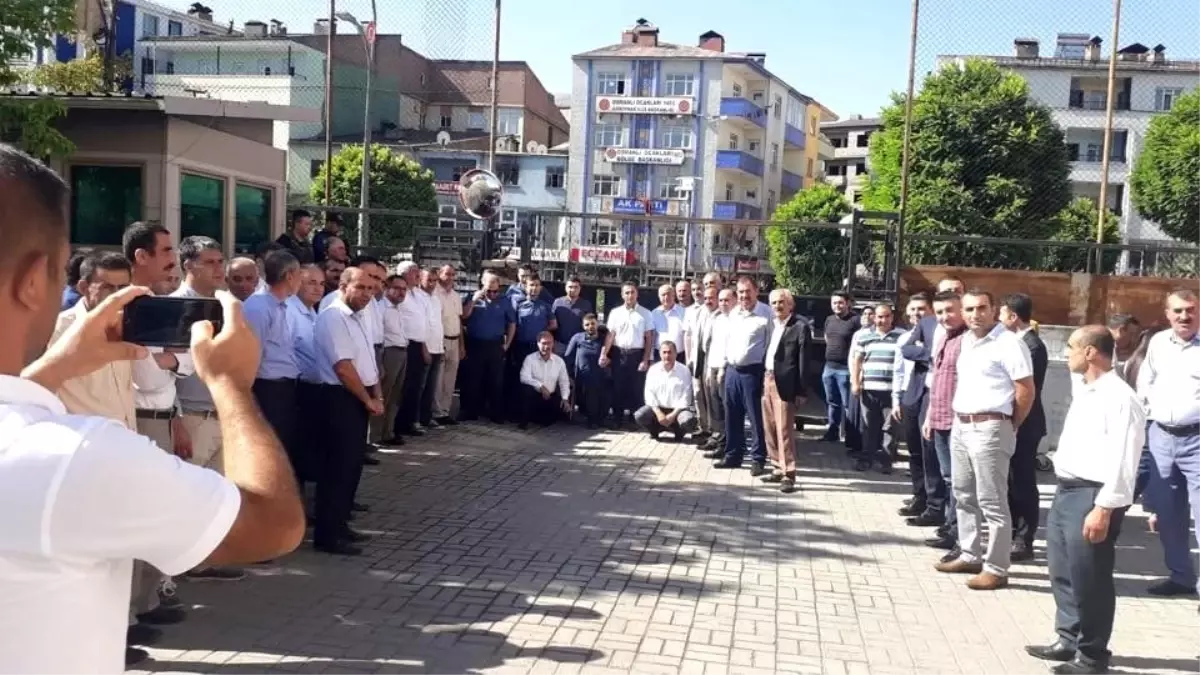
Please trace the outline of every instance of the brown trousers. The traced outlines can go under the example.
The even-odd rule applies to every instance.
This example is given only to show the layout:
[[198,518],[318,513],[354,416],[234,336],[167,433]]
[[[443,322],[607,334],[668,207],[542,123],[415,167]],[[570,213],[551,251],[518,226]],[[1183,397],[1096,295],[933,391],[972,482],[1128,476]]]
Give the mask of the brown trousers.
[[795,401],[785,401],[780,397],[772,372],[768,371],[764,379],[763,412],[764,431],[768,456],[777,468],[785,474],[795,473],[797,464],[795,438]]

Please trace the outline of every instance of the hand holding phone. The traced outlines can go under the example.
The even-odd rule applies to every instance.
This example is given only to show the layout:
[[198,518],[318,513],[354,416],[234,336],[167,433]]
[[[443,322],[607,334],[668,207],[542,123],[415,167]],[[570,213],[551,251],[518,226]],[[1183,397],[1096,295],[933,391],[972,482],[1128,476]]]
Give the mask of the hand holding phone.
[[214,332],[220,332],[223,323],[224,311],[219,300],[209,298],[154,296],[142,296],[129,303],[124,312],[122,330],[123,337],[126,341],[145,346],[185,349],[191,345],[192,325],[199,321],[209,321],[214,325]]
[[221,332],[217,335],[214,323],[209,320],[197,321],[191,325],[191,351],[197,375],[208,385],[226,382],[248,391],[256,376],[261,358],[261,347],[257,337],[245,319],[240,301],[227,291],[217,291],[217,300],[223,312]]

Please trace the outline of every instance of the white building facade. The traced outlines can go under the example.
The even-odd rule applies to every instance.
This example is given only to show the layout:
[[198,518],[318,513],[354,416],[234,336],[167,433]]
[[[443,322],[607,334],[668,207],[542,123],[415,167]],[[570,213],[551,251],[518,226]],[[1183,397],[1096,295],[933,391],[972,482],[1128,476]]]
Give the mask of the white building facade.
[[839,189],[852,204],[859,205],[870,174],[869,149],[870,136],[883,126],[880,118],[867,118],[860,115],[853,115],[846,119],[822,124],[821,129],[832,147],[832,157],[824,162],[824,180]]

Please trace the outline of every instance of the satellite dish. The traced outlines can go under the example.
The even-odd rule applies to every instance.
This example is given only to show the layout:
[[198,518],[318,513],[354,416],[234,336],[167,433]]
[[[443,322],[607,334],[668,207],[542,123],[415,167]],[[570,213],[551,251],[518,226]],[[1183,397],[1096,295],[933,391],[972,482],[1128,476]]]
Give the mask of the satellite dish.
[[463,174],[459,182],[458,194],[460,205],[466,213],[474,219],[486,221],[490,220],[499,213],[503,194],[503,185],[497,176],[489,171],[481,169],[474,169]]
[[548,150],[547,146],[539,143],[536,148],[535,153],[538,154],[547,154]]
[[436,136],[436,141],[438,145],[442,146],[446,146],[450,143],[451,139],[449,132],[443,130],[438,132]]
[[539,145],[536,141],[531,141],[526,145],[528,153],[537,153]]
[[509,146],[509,142],[505,138],[501,138],[496,140],[496,151],[501,152],[507,151]]

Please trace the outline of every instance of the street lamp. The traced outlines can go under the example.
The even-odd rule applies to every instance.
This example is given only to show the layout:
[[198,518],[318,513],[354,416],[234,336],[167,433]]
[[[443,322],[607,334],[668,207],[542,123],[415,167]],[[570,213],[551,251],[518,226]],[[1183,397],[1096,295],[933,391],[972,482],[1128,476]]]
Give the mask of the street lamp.
[[357,245],[360,249],[368,244],[369,205],[371,134],[371,92],[375,53],[374,46],[376,37],[377,21],[376,1],[372,0],[372,22],[364,26],[353,14],[344,11],[336,14],[336,18],[348,22],[357,29],[364,42],[364,51],[367,63],[367,70],[364,100],[363,157],[361,172],[360,197],[357,236]]

